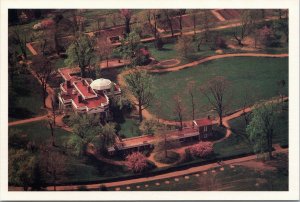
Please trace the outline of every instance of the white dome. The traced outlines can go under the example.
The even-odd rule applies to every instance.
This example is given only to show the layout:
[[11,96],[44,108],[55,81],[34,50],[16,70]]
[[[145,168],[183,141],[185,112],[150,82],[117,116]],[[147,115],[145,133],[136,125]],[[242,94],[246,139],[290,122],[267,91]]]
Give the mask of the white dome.
[[101,79],[97,79],[93,81],[90,85],[92,89],[97,90],[106,90],[111,88],[111,86],[112,82],[108,79],[100,78]]

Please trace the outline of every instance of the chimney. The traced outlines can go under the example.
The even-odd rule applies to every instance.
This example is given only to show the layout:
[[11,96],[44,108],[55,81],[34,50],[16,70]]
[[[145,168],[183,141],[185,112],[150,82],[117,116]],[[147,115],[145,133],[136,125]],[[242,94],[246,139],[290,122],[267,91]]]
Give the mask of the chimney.
[[71,83],[70,80],[67,80],[66,82],[67,88],[70,88],[71,87]]
[[91,93],[91,88],[92,87],[88,86],[88,92]]
[[82,103],[83,99],[81,95],[78,95],[78,102],[81,103]]
[[85,83],[83,79],[81,80],[83,85],[85,85]]
[[207,117],[210,121],[210,115],[209,115]]

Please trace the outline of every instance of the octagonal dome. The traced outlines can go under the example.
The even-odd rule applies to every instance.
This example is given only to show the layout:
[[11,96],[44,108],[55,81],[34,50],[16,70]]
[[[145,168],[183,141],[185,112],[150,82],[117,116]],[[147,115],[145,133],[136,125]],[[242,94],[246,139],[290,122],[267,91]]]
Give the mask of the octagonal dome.
[[101,79],[97,79],[93,81],[90,85],[92,89],[97,90],[106,90],[111,88],[111,86],[112,82],[108,79],[100,78]]

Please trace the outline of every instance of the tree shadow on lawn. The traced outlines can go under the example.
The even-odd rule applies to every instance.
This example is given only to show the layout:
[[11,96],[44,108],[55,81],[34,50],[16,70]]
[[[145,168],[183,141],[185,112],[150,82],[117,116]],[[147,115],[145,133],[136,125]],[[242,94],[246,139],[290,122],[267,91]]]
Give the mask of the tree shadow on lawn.
[[102,177],[114,177],[123,175],[127,173],[125,168],[122,166],[114,165],[106,163],[102,161],[100,161],[93,156],[92,155],[88,155],[85,159],[84,162],[85,164],[90,165],[96,168],[99,173],[101,176]]

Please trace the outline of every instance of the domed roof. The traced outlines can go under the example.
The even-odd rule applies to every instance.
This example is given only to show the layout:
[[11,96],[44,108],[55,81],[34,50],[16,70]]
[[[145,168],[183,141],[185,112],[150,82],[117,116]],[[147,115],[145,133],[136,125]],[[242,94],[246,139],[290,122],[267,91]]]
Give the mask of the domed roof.
[[111,88],[111,86],[112,82],[108,79],[100,78],[101,79],[97,79],[93,81],[90,85],[92,89],[97,90],[106,90]]

